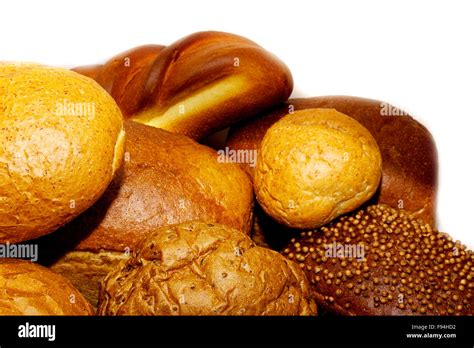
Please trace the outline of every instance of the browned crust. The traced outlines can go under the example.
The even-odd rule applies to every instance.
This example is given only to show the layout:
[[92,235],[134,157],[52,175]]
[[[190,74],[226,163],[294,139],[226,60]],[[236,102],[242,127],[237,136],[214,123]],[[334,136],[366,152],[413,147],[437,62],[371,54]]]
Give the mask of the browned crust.
[[304,274],[295,264],[274,251],[256,246],[248,237],[239,231],[223,226],[194,221],[183,224],[164,227],[146,237],[132,257],[114,269],[105,279],[101,288],[98,314],[104,315],[314,315],[318,312],[310,295],[309,284]]
[[11,259],[0,259],[0,315],[92,315],[93,311],[92,307],[85,299],[78,290],[74,288],[68,280],[53,272],[46,268],[28,261]]
[[240,36],[226,33],[209,31],[192,34],[167,47],[155,45],[141,46],[118,55],[96,70],[79,67],[74,70],[94,78],[114,97],[126,117],[133,118],[142,112],[152,113],[157,119],[169,109],[202,92],[225,83],[226,79],[234,77],[241,78],[243,82],[231,92],[222,91],[213,96],[211,100],[200,100],[183,115],[174,120],[160,124],[160,128],[187,135],[195,139],[199,139],[231,125],[242,119],[255,115],[286,100],[292,92],[293,83],[290,71],[280,60],[253,42]]
[[317,108],[296,111],[289,117],[284,117],[268,129],[260,146],[254,178],[254,188],[257,200],[262,208],[273,218],[282,224],[293,228],[310,229],[322,226],[339,216],[356,209],[371,198],[378,189],[381,177],[382,161],[380,152],[375,140],[368,130],[352,118],[333,109]]
[[249,234],[252,220],[253,196],[252,186],[247,176],[237,165],[230,163],[219,163],[216,152],[184,136],[136,123],[128,120],[125,124],[127,135],[125,146],[125,158],[123,167],[103,196],[92,208],[49,238],[41,241],[47,246],[51,243],[69,243],[76,240],[75,250],[109,250],[122,252],[126,250],[133,250],[137,243],[147,234],[162,226],[193,220],[220,223],[237,229]]
[[50,268],[56,273],[61,275],[66,278],[79,290],[95,309],[97,307],[99,291],[101,280],[123,260],[127,259],[130,256],[124,252],[102,251],[71,251],[66,253],[53,263]]
[[13,64],[0,62],[0,243],[15,243],[40,237],[56,230],[75,218],[94,204],[105,191],[122,162],[124,140],[123,117],[114,100],[94,81],[69,70],[32,64]]
[[[436,222],[436,202],[438,167],[436,145],[428,130],[410,116],[381,116],[381,101],[343,96],[327,96],[304,99],[294,99],[257,119],[242,124],[231,129],[227,142],[229,147],[236,150],[243,149],[257,150],[268,128],[288,113],[290,105],[296,110],[302,110],[310,108],[333,108],[356,119],[370,131],[376,140],[382,153],[383,169],[381,187],[373,199],[372,203],[384,203],[396,208],[403,208],[434,226]],[[244,165],[244,169],[253,176],[253,168]]]
[[[43,251],[41,263],[54,267],[59,264],[68,271],[60,272],[75,282],[79,289],[89,294],[92,286],[98,292],[98,282],[91,281],[82,275],[72,275],[73,268],[79,273],[88,273],[76,262],[72,261],[68,254],[80,251],[123,253],[132,252],[141,239],[161,226],[195,220],[223,224],[249,234],[252,222],[253,200],[253,191],[251,183],[246,173],[235,164],[218,162],[218,157],[215,151],[182,135],[176,134],[130,121],[126,121],[125,126],[127,133],[124,164],[106,192],[94,206],[70,223],[51,235],[38,241]],[[98,261],[92,256],[91,267],[97,267]],[[85,253],[84,265],[89,264]],[[86,295],[92,300],[94,295]],[[67,266],[70,261],[75,264]]]

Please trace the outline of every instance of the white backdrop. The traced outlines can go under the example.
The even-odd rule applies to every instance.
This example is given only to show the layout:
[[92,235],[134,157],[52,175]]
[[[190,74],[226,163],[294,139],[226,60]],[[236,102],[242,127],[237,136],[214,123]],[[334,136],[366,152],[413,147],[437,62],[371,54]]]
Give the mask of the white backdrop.
[[291,68],[296,86],[293,96],[310,96],[334,94],[346,94],[384,100],[405,109],[426,125],[433,135],[438,146],[440,169],[440,183],[438,201],[439,227],[473,248],[474,234],[471,219],[474,215],[471,199],[474,195],[472,155],[470,150],[474,148],[474,19],[474,1],[321,1],[288,0],[188,1],[92,0],[64,1],[1,1],[0,6],[0,60],[23,60],[68,67],[99,62],[134,46],[149,43],[168,44],[192,32],[204,30],[216,30],[232,32],[252,39],[277,55]]

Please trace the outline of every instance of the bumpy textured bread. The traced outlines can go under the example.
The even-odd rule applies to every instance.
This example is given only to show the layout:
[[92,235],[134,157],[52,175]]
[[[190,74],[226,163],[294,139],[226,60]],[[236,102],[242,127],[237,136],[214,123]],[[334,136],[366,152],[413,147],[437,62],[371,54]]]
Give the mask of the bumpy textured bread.
[[5,259],[0,259],[0,315],[92,315],[93,311],[91,306],[84,298],[80,292],[73,287],[69,281],[62,277],[43,267],[25,260]]
[[105,279],[101,288],[99,309],[98,313],[102,315],[312,315],[317,313],[315,304],[309,295],[308,282],[303,273],[294,262],[289,261],[274,251],[256,246],[245,234],[232,228],[195,221],[184,224],[164,227],[146,237],[134,256],[112,271]]
[[67,70],[36,65],[0,63],[0,243],[13,243],[31,239],[50,233],[71,220],[92,205],[104,192],[122,161],[124,136],[122,115],[114,100],[93,80]]
[[[381,186],[378,193],[373,198],[372,203],[383,203],[395,208],[401,208],[435,226],[436,211],[437,173],[438,168],[436,147],[432,137],[426,128],[402,111],[386,103],[379,101],[353,97],[341,96],[330,96],[304,99],[293,99],[286,104],[259,118],[242,124],[232,129],[228,139],[228,146],[235,150],[257,150],[268,128],[292,110],[302,110],[312,108],[333,108],[345,114],[354,118],[370,131],[378,143],[382,156],[382,175]],[[253,176],[254,168],[247,165],[243,167]]]
[[297,261],[309,279],[317,302],[323,308],[331,312],[346,315],[474,315],[474,253],[459,242],[453,242],[450,237],[433,229],[421,220],[412,218],[407,212],[391,208],[385,205],[374,205],[339,218],[317,230],[303,232],[289,243],[283,250],[283,254],[291,260]]
[[233,34],[218,32],[200,32],[188,36],[167,47],[156,45],[141,46],[118,55],[103,65],[75,68],[76,71],[96,79],[115,99],[126,117],[153,126],[199,139],[231,125],[244,118],[253,116],[288,99],[292,91],[293,83],[290,71],[280,60],[250,40]]
[[376,142],[368,130],[355,120],[333,109],[320,109],[297,111],[281,119],[268,129],[263,139],[259,150],[254,178],[255,193],[259,203],[268,214],[281,223],[289,227],[310,229],[322,226],[340,215],[356,209],[370,198],[378,188],[381,175],[381,155]]
[[97,301],[100,280],[118,260],[125,258],[134,250],[137,244],[144,236],[162,226],[184,222],[198,219],[207,222],[221,223],[249,234],[252,222],[253,192],[251,182],[245,173],[237,164],[219,163],[216,152],[182,135],[176,134],[130,121],[126,121],[125,126],[127,133],[125,158],[123,166],[103,196],[93,207],[59,231],[41,241],[43,256],[50,259],[42,261],[55,271],[70,279],[86,296],[94,305]]

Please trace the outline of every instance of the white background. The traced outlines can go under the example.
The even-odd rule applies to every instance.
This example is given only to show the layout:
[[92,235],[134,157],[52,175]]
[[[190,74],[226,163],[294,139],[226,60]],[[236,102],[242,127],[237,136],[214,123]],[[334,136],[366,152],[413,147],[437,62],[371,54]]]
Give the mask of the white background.
[[192,32],[204,30],[216,30],[232,32],[252,39],[277,55],[291,68],[296,86],[294,96],[311,96],[335,94],[344,94],[380,99],[394,104],[409,112],[428,127],[437,142],[440,167],[440,184],[438,200],[439,227],[472,248],[474,244],[474,231],[471,225],[474,214],[472,200],[474,193],[471,150],[474,146],[473,122],[474,116],[474,1],[309,1],[298,0],[170,1],[102,1],[96,0],[64,1],[13,1],[0,3],[0,60],[23,60],[68,67],[100,62],[122,51],[141,44],[152,43],[168,44]]

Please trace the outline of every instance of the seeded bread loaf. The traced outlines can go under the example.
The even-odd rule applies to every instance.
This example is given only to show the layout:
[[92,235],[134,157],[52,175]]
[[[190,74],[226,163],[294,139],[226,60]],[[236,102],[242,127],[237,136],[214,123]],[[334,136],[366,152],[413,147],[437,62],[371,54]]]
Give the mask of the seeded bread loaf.
[[184,136],[130,121],[125,121],[126,135],[124,164],[117,176],[97,204],[59,231],[41,240],[42,262],[69,279],[82,291],[92,304],[96,304],[100,280],[117,263],[131,254],[140,240],[149,233],[162,226],[199,219],[205,222],[220,223],[249,234],[252,220],[253,192],[251,183],[244,171],[233,163],[220,163],[216,152]]
[[[401,208],[420,218],[434,226],[436,222],[437,154],[434,141],[428,130],[411,117],[401,110],[387,103],[379,101],[353,97],[341,96],[329,96],[304,99],[293,99],[282,106],[254,120],[247,121],[238,126],[231,128],[227,142],[227,146],[233,150],[257,150],[268,129],[276,122],[293,110],[302,110],[314,108],[332,108],[354,118],[369,130],[378,143],[382,156],[382,177],[380,189],[372,199],[372,203],[383,203],[395,208]],[[244,168],[252,177],[255,168],[245,163]]]
[[330,312],[345,315],[474,315],[474,253],[459,242],[453,242],[450,237],[433,229],[421,220],[412,218],[408,212],[391,208],[385,205],[374,205],[339,218],[317,230],[302,232],[283,248],[282,253],[291,260],[295,260],[305,272],[310,282],[316,300],[321,307]]

